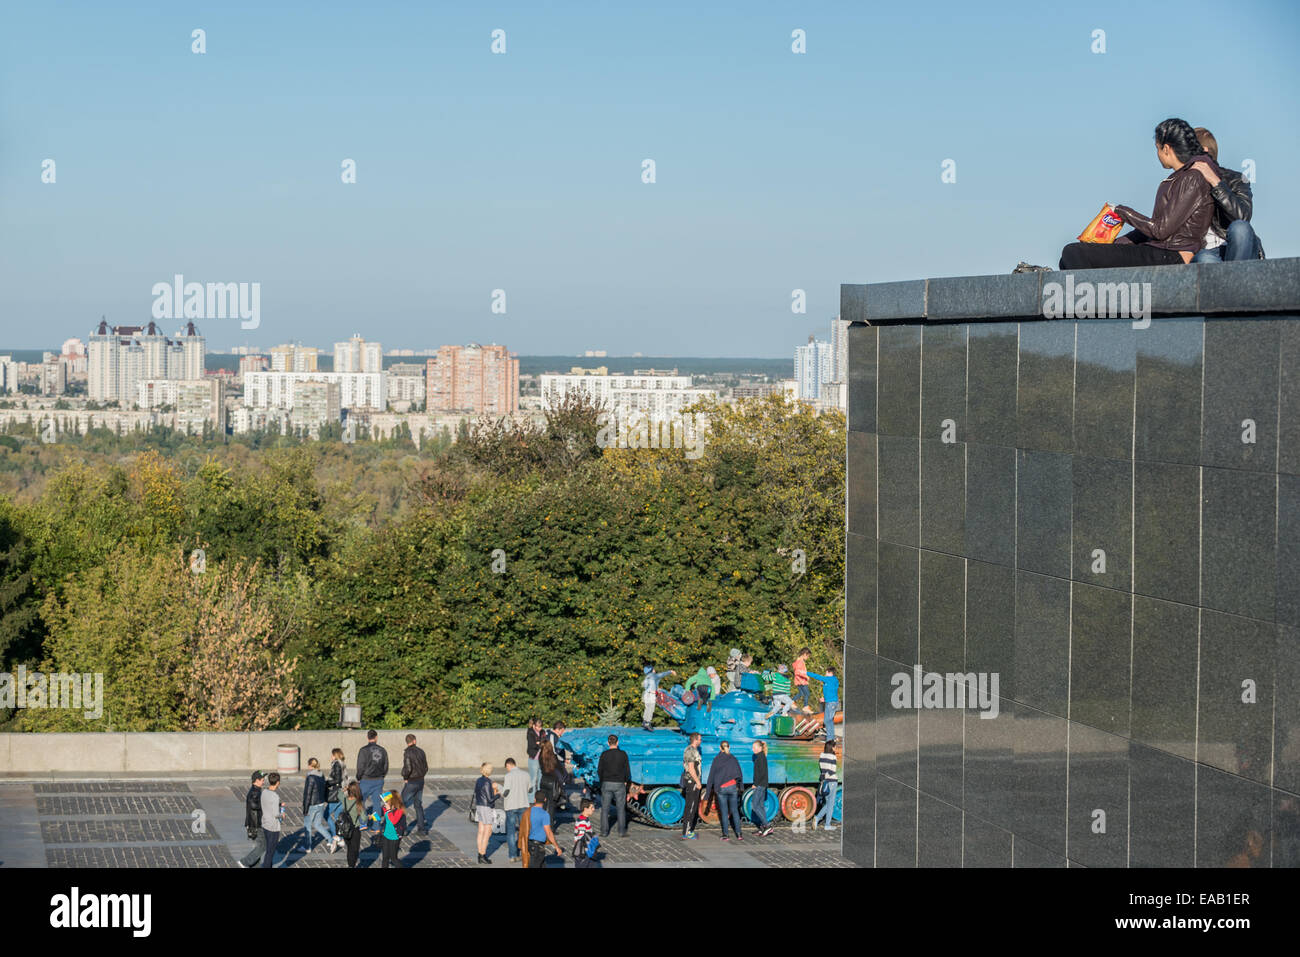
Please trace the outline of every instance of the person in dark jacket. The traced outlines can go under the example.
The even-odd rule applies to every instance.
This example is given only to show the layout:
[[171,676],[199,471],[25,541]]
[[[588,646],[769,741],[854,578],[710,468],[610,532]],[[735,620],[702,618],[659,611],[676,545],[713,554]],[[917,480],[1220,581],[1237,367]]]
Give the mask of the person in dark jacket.
[[377,743],[377,732],[370,729],[367,733],[368,743],[359,750],[357,761],[357,777],[366,806],[368,820],[370,814],[377,810],[381,804],[380,797],[383,790],[384,777],[388,770],[388,756],[386,750]]
[[486,852],[493,828],[495,804],[502,787],[491,779],[493,768],[492,763],[484,762],[480,767],[481,775],[476,781],[473,798],[477,828],[478,863],[490,865],[491,861]]
[[259,770],[252,773],[250,787],[246,795],[246,814],[245,825],[248,838],[254,842],[251,851],[238,861],[240,868],[250,868],[256,866],[265,852],[266,844],[261,825],[261,792],[265,779],[264,773]]
[[1071,270],[1126,266],[1187,264],[1202,247],[1214,213],[1214,204],[1207,181],[1191,166],[1198,161],[1206,163],[1217,174],[1217,164],[1203,150],[1193,128],[1183,119],[1171,118],[1161,122],[1155,129],[1156,156],[1163,167],[1174,171],[1158,188],[1152,215],[1148,217],[1127,206],[1115,206],[1114,211],[1132,230],[1109,244],[1073,242],[1063,248],[1059,264],[1060,270]]
[[612,734],[607,737],[608,748],[600,756],[597,767],[597,776],[600,783],[602,812],[602,837],[608,837],[612,828],[612,811],[617,807],[619,837],[626,836],[627,828],[626,808],[627,796],[631,781],[630,765],[626,753],[618,749],[618,737]]
[[[1202,160],[1191,165],[1208,182],[1215,207],[1211,228],[1206,237],[1206,246],[1193,257],[1193,263],[1265,259],[1262,245],[1250,223],[1253,211],[1253,199],[1251,187],[1242,174],[1230,169],[1219,167],[1217,172]],[[1218,156],[1217,140],[1208,129],[1197,127],[1195,131],[1201,145],[1217,166]]]
[[424,835],[428,833],[425,821],[422,803],[422,796],[428,768],[426,753],[416,745],[416,736],[409,733],[405,738],[407,746],[403,754],[402,776],[405,783],[400,796],[402,804],[410,811],[415,825],[414,830],[417,835]]
[[753,791],[751,799],[751,814],[758,836],[767,836],[774,832],[766,817],[766,802],[769,784],[769,774],[766,742],[755,740],[752,745],[753,753]]
[[327,797],[326,824],[332,837],[332,851],[342,847],[346,844],[337,834],[337,817],[343,807],[344,789],[347,783],[344,751],[340,748],[333,748],[331,754],[331,765],[327,777]]
[[743,773],[738,761],[730,752],[730,743],[724,740],[719,743],[720,753],[713,759],[706,783],[706,794],[711,801],[715,796],[719,804],[719,814],[722,830],[722,841],[728,841],[728,822],[732,824],[737,841],[743,841],[740,824],[739,795],[743,785]]
[[317,758],[311,757],[308,761],[308,772],[304,781],[302,807],[304,817],[303,836],[309,853],[314,849],[312,845],[312,831],[320,834],[323,840],[321,846],[333,852],[335,844],[324,822],[327,800],[328,787]]
[[364,823],[364,804],[359,785],[356,781],[351,781],[345,789],[339,818],[348,817],[351,827],[344,826],[348,836],[344,840],[348,868],[356,868],[359,859],[360,841]]
[[530,788],[535,792],[539,784],[541,771],[539,757],[541,742],[545,736],[542,719],[534,715],[530,717],[526,734],[526,749],[530,779]]
[[561,765],[550,738],[543,740],[539,754],[539,758],[542,774],[539,790],[547,796],[545,807],[551,819],[555,819],[563,792]]

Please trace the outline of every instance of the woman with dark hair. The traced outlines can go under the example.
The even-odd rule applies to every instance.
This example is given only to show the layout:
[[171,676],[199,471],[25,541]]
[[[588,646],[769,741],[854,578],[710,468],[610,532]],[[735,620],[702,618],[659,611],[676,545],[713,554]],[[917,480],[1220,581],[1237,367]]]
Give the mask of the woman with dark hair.
[[544,792],[547,796],[545,807],[552,820],[555,819],[562,790],[561,764],[551,741],[547,739],[542,742],[540,749],[539,758],[541,772],[540,791]]
[[1148,217],[1127,206],[1116,206],[1113,212],[1134,229],[1111,244],[1075,242],[1063,247],[1059,265],[1062,270],[1131,266],[1186,264],[1204,244],[1204,237],[1213,217],[1215,205],[1206,179],[1191,166],[1195,162],[1206,163],[1217,172],[1217,166],[1201,145],[1192,126],[1182,119],[1172,118],[1161,122],[1154,131],[1157,157],[1163,167],[1174,171],[1158,187],[1152,215]]
[[342,805],[336,824],[346,850],[347,867],[353,868],[357,867],[363,821],[364,803],[358,783],[355,780],[348,784],[344,792]]

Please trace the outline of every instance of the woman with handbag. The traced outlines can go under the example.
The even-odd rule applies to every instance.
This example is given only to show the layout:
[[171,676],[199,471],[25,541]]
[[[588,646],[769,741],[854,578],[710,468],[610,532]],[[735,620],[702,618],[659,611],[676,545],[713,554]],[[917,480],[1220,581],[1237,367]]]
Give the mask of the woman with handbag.
[[471,818],[477,825],[477,838],[478,864],[491,864],[486,852],[493,828],[495,803],[500,791],[500,786],[491,780],[492,764],[485,762],[480,766],[481,776],[476,780]]
[[345,789],[341,808],[335,823],[337,834],[346,849],[346,860],[348,868],[355,868],[358,862],[364,806],[359,784],[354,780]]

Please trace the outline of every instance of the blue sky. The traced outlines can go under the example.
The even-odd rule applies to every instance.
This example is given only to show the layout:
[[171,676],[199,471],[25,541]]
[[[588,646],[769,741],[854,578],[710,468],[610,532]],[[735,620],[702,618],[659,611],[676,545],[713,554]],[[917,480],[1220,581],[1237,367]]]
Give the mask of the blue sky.
[[[841,283],[1007,272],[1021,259],[1050,266],[1105,200],[1149,212],[1161,177],[1150,135],[1158,120],[1177,115],[1216,132],[1224,166],[1255,160],[1256,227],[1271,258],[1299,255],[1300,3],[945,3],[696,3],[345,4],[323,3],[7,3],[0,13],[0,349],[50,347],[75,334],[84,338],[102,314],[115,324],[149,321],[152,285],[180,273],[193,282],[261,282],[261,328],[244,332],[233,319],[199,322],[211,349],[299,340],[326,347],[356,331],[389,347],[492,340],[529,354],[605,349],[612,354],[785,356],[812,331],[824,338]],[[791,314],[791,290],[807,290],[807,314]],[[506,290],[507,314],[490,313],[491,290]],[[340,183],[344,158],[357,161],[357,184]],[[491,31],[506,30],[506,54],[490,53]],[[793,29],[807,31],[807,54],[791,53]],[[206,30],[207,53],[191,53],[192,29]],[[655,160],[657,183],[641,183],[642,159]],[[957,183],[941,183],[943,160],[956,160]],[[56,184],[40,182],[44,159],[56,160]],[[1093,29],[1105,29],[1106,53],[1091,53]]]

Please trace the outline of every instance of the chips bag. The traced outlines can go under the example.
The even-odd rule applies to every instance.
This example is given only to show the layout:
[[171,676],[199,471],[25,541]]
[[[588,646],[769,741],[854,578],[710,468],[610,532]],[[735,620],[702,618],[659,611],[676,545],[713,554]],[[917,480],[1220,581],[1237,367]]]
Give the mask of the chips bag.
[[1122,218],[1117,215],[1110,203],[1105,203],[1101,210],[1078,237],[1079,241],[1087,243],[1112,243],[1118,235],[1124,224]]

